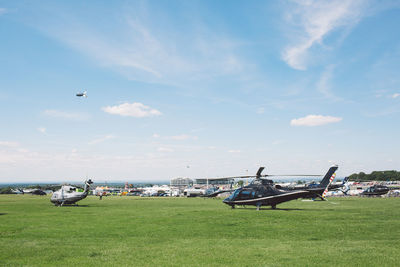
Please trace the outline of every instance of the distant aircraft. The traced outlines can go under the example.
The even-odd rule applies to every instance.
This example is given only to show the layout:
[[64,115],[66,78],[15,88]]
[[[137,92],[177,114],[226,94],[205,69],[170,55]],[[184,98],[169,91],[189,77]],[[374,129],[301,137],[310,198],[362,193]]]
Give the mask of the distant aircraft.
[[46,195],[46,192],[42,191],[44,190],[38,189],[20,189],[18,188],[17,190],[13,190],[13,193],[18,194],[24,194],[41,195]]
[[334,191],[341,191],[344,195],[348,195],[348,194],[350,191],[349,177],[345,177],[340,185],[340,183],[331,184],[328,189]]
[[85,91],[83,92],[79,92],[75,95],[78,97],[85,97],[86,99],[87,95],[87,92]]
[[205,193],[204,197],[216,197],[220,194],[227,193],[229,192],[230,193],[236,190],[237,189],[222,189],[220,190],[221,189],[213,191],[211,190],[206,190],[206,195]]
[[32,191],[31,194],[34,195],[46,195],[46,191],[45,193],[44,191],[39,189],[36,189]]
[[85,184],[83,192],[78,192],[76,187],[71,186],[67,185],[63,185],[60,190],[54,192],[50,200],[54,205],[58,206],[62,206],[66,204],[74,204],[78,201],[83,199],[87,197],[90,188],[90,184],[94,183],[90,180],[90,179],[85,181]]
[[[338,184],[332,184],[332,182],[335,177],[335,173],[339,166],[335,165],[328,170],[328,171],[323,178],[320,183],[314,183],[303,185],[297,185],[293,187],[287,187],[278,185],[274,186],[278,189],[289,191],[298,190],[306,190],[310,192],[309,196],[305,198],[320,198],[323,200],[328,190],[333,190],[341,188],[347,183],[348,178],[345,178],[342,183]],[[327,189],[322,192],[323,194],[317,193],[319,192],[321,188]]]
[[361,193],[362,196],[380,196],[388,193],[390,189],[386,186],[380,185],[375,185],[368,188]]

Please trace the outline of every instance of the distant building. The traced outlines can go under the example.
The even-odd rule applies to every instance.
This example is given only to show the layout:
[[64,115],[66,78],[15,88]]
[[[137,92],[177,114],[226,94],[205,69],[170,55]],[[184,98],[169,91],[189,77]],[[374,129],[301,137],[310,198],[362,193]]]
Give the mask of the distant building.
[[174,178],[170,180],[170,186],[173,187],[185,188],[193,185],[193,180],[189,178]]

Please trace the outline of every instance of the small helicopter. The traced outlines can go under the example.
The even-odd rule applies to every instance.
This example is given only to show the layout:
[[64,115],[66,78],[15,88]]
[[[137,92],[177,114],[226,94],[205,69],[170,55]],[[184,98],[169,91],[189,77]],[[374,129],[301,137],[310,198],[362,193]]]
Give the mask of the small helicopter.
[[78,97],[85,97],[86,99],[87,95],[87,92],[85,91],[83,92],[79,92],[75,95]]
[[22,189],[18,188],[18,189],[13,190],[13,193],[18,194],[24,194],[41,195],[46,195],[46,192],[42,191],[44,190],[38,189],[24,189],[26,190]]
[[[302,190],[286,190],[277,188],[274,184],[272,180],[267,179],[263,179],[260,177],[275,176],[279,175],[260,175],[264,168],[265,167],[260,167],[257,173],[256,177],[250,185],[237,189],[227,198],[222,201],[224,203],[235,209],[235,205],[252,205],[257,207],[257,210],[260,210],[261,206],[271,206],[272,209],[276,209],[276,205],[288,201],[300,198],[314,198],[319,197],[324,200],[324,195],[327,191],[329,185],[335,177],[335,172],[339,167],[336,165],[330,168],[318,186],[304,189]],[[318,175],[289,175],[292,176],[320,176]],[[288,174],[283,176],[289,176]]]
[[67,204],[75,204],[76,202],[81,200],[87,197],[90,187],[90,186],[93,182],[90,179],[85,181],[85,185],[83,191],[84,192],[78,192],[76,187],[68,185],[63,185],[58,191],[54,192],[50,200],[55,206],[63,206]]
[[[290,190],[304,190],[317,187],[324,186],[320,184],[323,182],[321,180],[321,183],[316,183],[314,180],[313,182],[305,184],[295,185],[283,186],[285,185],[277,185],[275,186],[279,189]],[[345,177],[342,182],[334,183],[330,183],[329,186],[329,191],[334,190],[340,190],[348,185],[348,177]]]
[[363,196],[380,196],[388,193],[390,189],[389,188],[389,187],[382,185],[373,185],[365,190],[360,194]]

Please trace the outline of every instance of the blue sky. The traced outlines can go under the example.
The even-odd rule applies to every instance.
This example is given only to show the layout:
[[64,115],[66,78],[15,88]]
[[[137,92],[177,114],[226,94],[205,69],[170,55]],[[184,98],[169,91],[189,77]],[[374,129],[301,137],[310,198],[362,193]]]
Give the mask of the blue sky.
[[[323,173],[333,164],[339,164],[338,177],[361,171],[396,169],[400,166],[398,133],[400,129],[400,4],[396,1],[306,1],[0,1],[0,169],[0,182],[80,181],[87,175],[98,181],[144,181],[167,180],[175,176],[207,177],[253,174],[261,164],[269,173]],[[86,90],[89,98],[77,98],[75,93]]]

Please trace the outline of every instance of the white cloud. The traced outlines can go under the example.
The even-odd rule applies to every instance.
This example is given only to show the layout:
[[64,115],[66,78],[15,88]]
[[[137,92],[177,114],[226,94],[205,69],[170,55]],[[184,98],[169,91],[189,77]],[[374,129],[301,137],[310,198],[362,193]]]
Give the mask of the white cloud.
[[40,127],[36,129],[38,130],[38,131],[44,134],[48,133],[46,132],[46,128],[42,127]]
[[9,11],[5,8],[0,8],[0,15],[2,15],[8,12]]
[[127,116],[139,118],[148,117],[158,116],[163,114],[161,112],[155,109],[153,109],[141,103],[133,102],[135,103],[125,103],[120,105],[103,107],[102,110],[108,113],[123,116]]
[[300,27],[299,34],[292,34],[295,40],[292,45],[286,47],[283,53],[283,58],[293,69],[303,70],[307,69],[308,57],[308,52],[313,46],[322,44],[323,39],[330,33],[340,27],[346,26],[350,27],[358,23],[362,16],[366,2],[362,0],[345,0],[323,1],[295,1],[295,6],[290,8],[287,17],[293,24]]
[[396,98],[400,96],[400,93],[395,93],[390,97],[395,98]]
[[101,143],[108,140],[113,139],[116,137],[112,135],[107,135],[102,137],[101,137],[93,140],[88,143],[89,145],[93,145],[96,144]]
[[233,150],[228,150],[228,153],[239,153],[242,151],[238,150],[235,150],[231,149]]
[[155,133],[155,134],[152,135],[153,138],[160,138],[160,135]]
[[90,117],[90,115],[86,113],[73,112],[69,112],[56,110],[45,110],[43,113],[47,116],[57,118],[61,118],[71,120],[79,120],[77,121],[88,120]]
[[19,143],[18,142],[8,141],[0,141],[0,146],[7,147],[18,147],[19,145]]
[[318,115],[308,115],[308,116],[296,119],[291,120],[290,124],[293,126],[318,126],[333,123],[339,122],[343,119],[339,117],[328,116]]

